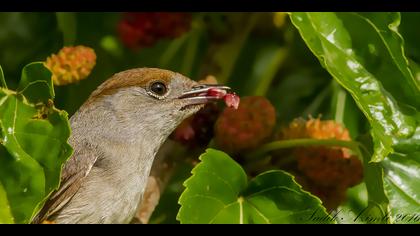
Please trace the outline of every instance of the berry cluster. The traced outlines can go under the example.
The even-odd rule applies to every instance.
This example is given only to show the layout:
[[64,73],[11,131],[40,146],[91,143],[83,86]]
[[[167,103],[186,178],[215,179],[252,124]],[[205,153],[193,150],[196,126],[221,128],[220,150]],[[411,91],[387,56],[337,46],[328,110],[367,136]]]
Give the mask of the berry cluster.
[[122,18],[118,25],[117,29],[122,42],[128,47],[134,49],[150,46],[152,45],[160,39],[167,38],[174,38],[178,37],[190,29],[191,15],[188,13],[164,12],[130,12],[128,13],[124,13]]
[[[298,170],[301,174],[301,184],[310,191],[319,196],[328,208],[334,208],[344,201],[347,188],[351,187],[361,182],[363,178],[363,169],[362,164],[358,157],[351,154],[349,150],[345,148],[317,146],[318,147],[301,147],[293,149],[293,156],[296,157]],[[333,139],[349,141],[350,139],[347,129],[334,121],[329,120],[323,121],[312,118],[306,121],[302,119],[296,119],[287,127],[281,130],[280,135],[281,139],[296,139],[301,138],[324,139]]]
[[54,85],[64,85],[76,82],[86,78],[90,74],[96,63],[96,55],[93,49],[88,47],[82,46],[77,46],[73,47],[65,47],[60,50],[57,54],[53,54],[46,59],[45,65],[52,72]]

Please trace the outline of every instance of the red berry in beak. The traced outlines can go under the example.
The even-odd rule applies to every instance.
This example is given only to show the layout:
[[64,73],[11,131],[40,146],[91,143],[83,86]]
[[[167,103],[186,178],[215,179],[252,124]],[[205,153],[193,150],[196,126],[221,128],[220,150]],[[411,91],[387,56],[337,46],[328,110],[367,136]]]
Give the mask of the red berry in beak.
[[229,93],[224,96],[224,100],[227,107],[228,106],[230,108],[238,109],[240,101],[240,97],[235,94],[236,93]]
[[211,88],[207,91],[207,95],[209,96],[213,96],[218,98],[219,99],[223,98],[227,93],[226,90],[215,88]]

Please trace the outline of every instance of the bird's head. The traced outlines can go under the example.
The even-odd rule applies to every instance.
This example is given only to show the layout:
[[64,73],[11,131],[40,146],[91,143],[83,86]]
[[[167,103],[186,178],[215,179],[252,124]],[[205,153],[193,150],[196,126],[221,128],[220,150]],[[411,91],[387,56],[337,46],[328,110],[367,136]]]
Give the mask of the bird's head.
[[208,90],[214,88],[225,90],[229,90],[227,86],[213,85],[206,85],[200,84],[178,73],[166,70],[154,68],[138,68],[124,71],[116,74],[98,87],[92,94],[81,110],[87,107],[101,107],[105,108],[108,118],[115,121],[113,125],[119,126],[123,129],[152,134],[163,134],[163,136],[169,135],[178,125],[183,120],[196,112],[207,103],[220,99],[216,96],[207,93]]

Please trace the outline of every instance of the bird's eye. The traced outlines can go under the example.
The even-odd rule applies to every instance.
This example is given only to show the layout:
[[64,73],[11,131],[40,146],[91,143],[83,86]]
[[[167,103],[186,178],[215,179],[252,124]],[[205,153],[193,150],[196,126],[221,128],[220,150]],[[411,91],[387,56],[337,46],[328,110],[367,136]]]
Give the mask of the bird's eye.
[[150,91],[154,94],[160,97],[161,96],[165,95],[167,92],[167,88],[165,84],[161,82],[153,82],[150,86]]

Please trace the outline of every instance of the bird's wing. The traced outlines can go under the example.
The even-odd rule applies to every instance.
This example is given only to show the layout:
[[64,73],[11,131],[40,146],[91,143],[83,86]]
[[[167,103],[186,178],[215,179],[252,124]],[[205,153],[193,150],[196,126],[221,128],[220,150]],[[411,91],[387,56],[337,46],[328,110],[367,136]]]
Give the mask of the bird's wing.
[[60,186],[58,190],[52,193],[52,194],[46,202],[41,210],[37,215],[32,222],[35,223],[41,223],[47,219],[55,213],[62,209],[62,207],[68,203],[78,190],[86,177],[95,163],[98,157],[98,153],[94,151],[95,150],[87,145],[83,148],[75,151],[75,152],[66,163],[63,169],[61,179]]

